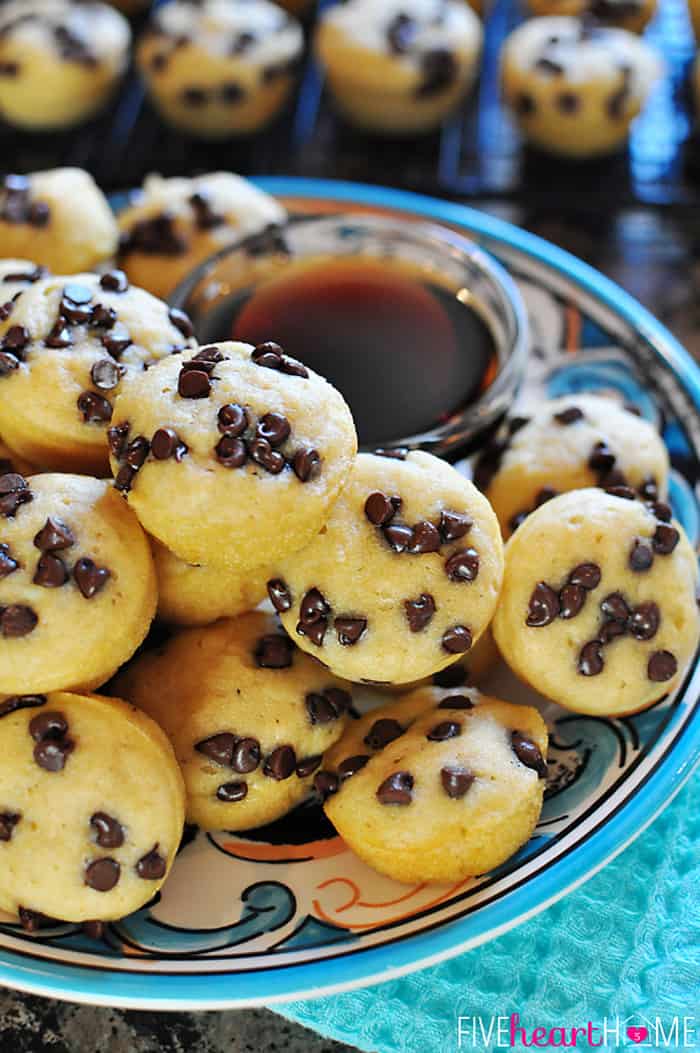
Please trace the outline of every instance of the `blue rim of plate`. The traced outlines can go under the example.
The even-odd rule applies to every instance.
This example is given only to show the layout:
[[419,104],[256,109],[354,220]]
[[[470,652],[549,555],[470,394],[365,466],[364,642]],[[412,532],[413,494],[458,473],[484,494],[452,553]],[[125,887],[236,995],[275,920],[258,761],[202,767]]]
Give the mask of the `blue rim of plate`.
[[[192,975],[128,974],[120,971],[56,963],[3,949],[0,953],[0,983],[18,989],[72,1001],[140,1009],[193,1010],[236,1008],[317,997],[389,980],[456,955],[496,937],[537,914],[590,877],[631,843],[673,799],[700,760],[700,707],[690,715],[678,736],[631,798],[625,800],[581,846],[529,879],[508,895],[458,919],[395,943],[361,950],[354,955],[312,963],[280,966],[252,973],[224,973]],[[465,233],[520,253],[574,281],[584,291],[630,324],[675,375],[700,414],[700,369],[688,353],[655,317],[620,287],[577,258],[530,233],[466,206],[380,186],[287,177],[267,177],[254,180],[261,188],[278,197],[303,198],[390,209],[462,228]],[[700,687],[700,669],[697,659],[683,693]]]

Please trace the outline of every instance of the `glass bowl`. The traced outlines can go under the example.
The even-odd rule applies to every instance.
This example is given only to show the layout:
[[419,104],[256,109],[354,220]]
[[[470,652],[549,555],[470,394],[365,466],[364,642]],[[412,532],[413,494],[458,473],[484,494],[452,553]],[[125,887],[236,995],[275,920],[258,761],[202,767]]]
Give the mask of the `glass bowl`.
[[[327,356],[322,360],[304,353],[305,344],[290,347],[272,326],[252,340],[277,339],[287,351],[330,379],[346,397],[356,417],[362,449],[420,448],[442,456],[456,456],[472,448],[509,408],[524,374],[530,346],[526,310],[514,282],[500,264],[466,237],[438,225],[392,217],[348,212],[338,215],[292,217],[284,227],[271,229],[220,251],[196,268],[174,293],[169,303],[189,313],[201,344],[231,339],[234,326],[248,317],[243,313],[264,291],[268,300],[271,288],[291,290],[287,280],[314,274],[319,289],[318,312],[328,275],[338,275],[359,266],[362,273],[386,274],[389,315],[395,303],[395,320],[416,344],[408,358],[401,356],[405,344],[386,342],[379,349],[357,346],[355,355],[332,355],[334,332],[318,331]],[[449,356],[430,342],[428,328],[421,344],[423,319],[417,309],[427,293],[439,296],[435,310],[446,310],[456,323]],[[352,311],[351,326],[356,327],[372,314],[366,289]],[[289,300],[305,326],[313,317],[314,307]],[[407,282],[414,284],[415,302],[406,299]],[[468,376],[472,390],[460,390],[460,381]],[[324,319],[334,321],[324,302]]]

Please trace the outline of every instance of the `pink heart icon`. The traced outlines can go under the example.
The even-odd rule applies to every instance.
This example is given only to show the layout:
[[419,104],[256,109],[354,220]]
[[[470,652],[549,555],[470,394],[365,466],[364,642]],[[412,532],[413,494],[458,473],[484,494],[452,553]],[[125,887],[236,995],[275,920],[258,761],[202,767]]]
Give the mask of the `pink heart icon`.
[[627,1036],[635,1043],[638,1044],[643,1042],[648,1038],[649,1032],[647,1027],[641,1026],[629,1026],[626,1032]]

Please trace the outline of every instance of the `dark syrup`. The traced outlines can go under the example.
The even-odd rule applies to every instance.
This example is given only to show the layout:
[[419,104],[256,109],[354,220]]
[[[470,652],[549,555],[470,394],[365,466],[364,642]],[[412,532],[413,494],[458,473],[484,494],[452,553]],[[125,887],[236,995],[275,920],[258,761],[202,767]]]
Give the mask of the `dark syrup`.
[[[308,265],[277,277],[228,304],[233,337],[255,344],[271,339],[325,377],[342,392],[352,409],[361,443],[379,444],[428,430],[475,400],[494,378],[498,364],[494,337],[478,313],[444,288],[424,282],[390,265],[361,258]],[[202,334],[207,340],[222,336],[218,334]]]

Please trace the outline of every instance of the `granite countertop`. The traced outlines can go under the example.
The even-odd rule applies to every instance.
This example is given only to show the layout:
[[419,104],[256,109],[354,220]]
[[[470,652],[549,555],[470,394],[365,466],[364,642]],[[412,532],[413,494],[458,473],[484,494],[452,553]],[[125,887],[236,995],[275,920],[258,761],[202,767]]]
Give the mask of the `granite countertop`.
[[[114,1010],[65,1004],[0,989],[0,1050],[35,1053],[48,1048],[54,1053],[92,1053],[107,1046],[112,1053],[274,1053],[347,1053],[353,1048],[324,1040],[266,1010],[168,1014]],[[607,214],[549,207],[527,212],[512,204],[481,203],[491,212],[528,228],[571,251],[615,279],[653,311],[700,361],[700,216],[692,209],[663,210],[637,207]]]

